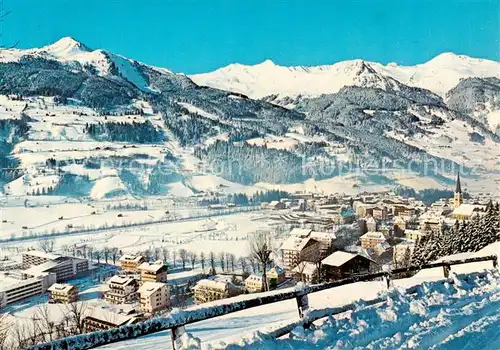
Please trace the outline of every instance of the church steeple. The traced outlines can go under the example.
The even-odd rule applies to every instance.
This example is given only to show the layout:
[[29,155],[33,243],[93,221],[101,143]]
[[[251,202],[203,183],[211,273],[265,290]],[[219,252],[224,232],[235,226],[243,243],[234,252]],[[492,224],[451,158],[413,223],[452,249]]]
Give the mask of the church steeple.
[[455,193],[462,193],[460,179],[460,174],[458,171],[456,183],[456,188]]
[[457,208],[463,203],[463,199],[461,185],[460,179],[460,175],[458,172],[457,176],[455,193],[454,194],[454,207]]

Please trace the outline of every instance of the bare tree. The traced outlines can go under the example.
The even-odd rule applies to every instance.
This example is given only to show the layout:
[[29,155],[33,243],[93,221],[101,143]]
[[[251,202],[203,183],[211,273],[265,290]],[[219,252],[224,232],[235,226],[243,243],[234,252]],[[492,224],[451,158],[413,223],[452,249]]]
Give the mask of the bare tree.
[[100,258],[101,260],[103,256],[103,252],[100,250],[96,250],[94,253],[94,257],[97,261],[98,265],[100,262]]
[[206,257],[204,252],[201,252],[200,255],[200,261],[202,268],[203,274],[205,271],[205,269]]
[[225,254],[224,252],[220,252],[218,256],[222,271],[224,272],[225,270]]
[[116,263],[116,261],[118,254],[119,251],[118,248],[114,247],[110,249],[111,258],[112,258],[114,266]]
[[34,345],[43,341],[44,337],[42,329],[41,321],[34,313],[29,319],[29,321],[27,329],[28,330],[27,334],[30,344],[30,345]]
[[29,331],[27,326],[25,322],[17,322],[12,328],[12,333],[15,340],[13,341],[15,342],[18,349],[24,349],[28,347],[29,345],[29,339],[27,335],[28,335]]
[[147,263],[148,262],[151,260],[152,254],[151,250],[149,248],[145,250],[142,254],[144,257]]
[[154,250],[154,257],[155,261],[158,261],[160,258],[161,253],[161,249],[158,247],[157,246]]
[[[231,271],[233,272],[235,271],[235,267],[236,259],[235,255],[231,253],[228,253],[227,255],[229,262],[230,267],[231,265]],[[229,265],[228,268],[229,270]]]
[[253,235],[252,239],[250,241],[250,247],[251,255],[258,261],[262,268],[262,278],[263,282],[262,291],[268,291],[267,274],[267,265],[272,261],[271,256],[272,250],[270,238],[268,233],[260,231]]
[[256,273],[256,269],[255,264],[256,264],[256,260],[252,255],[248,257],[248,260],[252,269],[252,273]]
[[179,252],[179,258],[181,259],[182,267],[183,271],[185,269],[185,265],[187,261],[187,251],[184,249],[180,249]]
[[[11,327],[10,323],[6,315],[2,313],[1,314],[2,310],[0,310],[0,350],[7,350],[9,349],[13,346],[7,342],[9,334],[9,330]],[[0,305],[2,304],[2,300],[0,300]],[[2,298],[1,296],[0,299]]]
[[175,269],[176,265],[176,251],[174,250],[172,252],[172,256],[173,266]]
[[106,265],[107,263],[108,265],[108,261],[110,254],[110,249],[108,247],[104,247],[103,252],[104,257]]
[[214,275],[216,274],[215,263],[215,256],[214,252],[210,252],[209,256],[209,260],[211,268],[209,273],[210,275]]
[[66,314],[69,320],[70,327],[73,329],[74,334],[84,334],[84,324],[83,322],[87,312],[87,304],[83,302],[74,302],[66,305]]
[[169,252],[168,248],[164,246],[163,248],[162,246],[162,254],[164,262],[167,263],[169,258]]
[[198,255],[194,252],[190,252],[189,255],[189,261],[190,259],[192,269],[194,269],[194,266],[196,262],[197,256]]
[[87,255],[89,260],[92,260],[93,259],[93,255],[94,249],[92,246],[88,246],[87,249]]
[[39,320],[42,331],[41,333],[47,335],[49,341],[52,341],[54,336],[56,325],[52,318],[47,304],[42,304],[36,309],[35,314],[36,318]]
[[54,239],[43,239],[38,242],[38,247],[43,251],[46,253],[53,252],[54,250],[55,243]]
[[246,271],[247,269],[247,259],[244,257],[240,257],[239,262],[243,275],[244,274],[248,271]]

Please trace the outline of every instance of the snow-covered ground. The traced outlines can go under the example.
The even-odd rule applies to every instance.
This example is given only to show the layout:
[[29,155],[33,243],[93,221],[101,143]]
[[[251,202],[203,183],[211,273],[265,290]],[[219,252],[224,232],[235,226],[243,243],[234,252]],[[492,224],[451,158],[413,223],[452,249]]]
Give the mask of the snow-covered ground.
[[482,348],[495,349],[500,348],[500,338],[498,330],[500,323],[500,274],[497,272],[486,275],[486,279],[471,275],[467,280],[464,276],[453,277],[452,283],[425,283],[418,289],[416,294],[407,294],[397,289],[386,294],[386,303],[359,309],[351,313],[330,318],[312,331],[297,327],[292,333],[291,338],[276,340],[258,340],[243,347],[247,349],[396,349],[477,349]]
[[[319,330],[312,332],[294,332],[302,335],[298,340],[262,341],[262,334],[299,320],[296,300],[289,300],[238,312],[187,326],[187,332],[201,340],[203,349],[312,349],[337,348],[341,349],[386,348],[390,349],[409,348],[429,348],[444,341],[450,349],[468,348],[457,346],[465,341],[471,341],[478,331],[485,329],[492,336],[500,323],[500,275],[498,270],[492,270],[492,262],[452,266],[450,278],[445,281],[442,269],[425,270],[425,276],[417,275],[413,277],[393,281],[391,289],[387,291],[384,281],[359,282],[308,295],[310,310],[338,307],[355,302],[360,306],[353,312],[341,314],[334,319],[316,322]],[[101,347],[108,349],[170,349],[170,332],[165,331],[143,337]],[[488,255],[499,248],[498,242],[476,253],[468,253],[467,257]],[[386,303],[369,308],[363,308],[363,300],[368,301],[381,297],[386,298]],[[484,279],[454,273],[471,274],[471,273],[488,271]],[[405,294],[400,291],[418,285],[416,295]],[[492,340],[483,340],[485,346],[498,344],[498,336]],[[255,293],[230,299],[236,301],[255,297]],[[204,307],[226,303],[228,299],[194,307]],[[433,329],[438,330],[433,338]]]

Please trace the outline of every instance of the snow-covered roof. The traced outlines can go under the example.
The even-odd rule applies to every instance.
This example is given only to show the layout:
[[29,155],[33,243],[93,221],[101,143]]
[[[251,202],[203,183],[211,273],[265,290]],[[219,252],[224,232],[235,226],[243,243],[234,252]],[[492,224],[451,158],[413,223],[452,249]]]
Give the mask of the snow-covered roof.
[[475,211],[484,210],[486,206],[481,205],[469,204],[461,204],[458,208],[453,209],[453,215],[458,215],[471,216],[474,212]]
[[246,278],[245,281],[246,282],[262,282],[263,276],[261,275],[253,274]]
[[146,281],[148,282],[144,282],[142,286],[140,287],[138,291],[142,298],[143,297],[147,297],[151,295],[162,288],[167,285],[164,283],[158,282],[154,282]]
[[114,283],[122,285],[127,285],[133,282],[134,282],[135,279],[131,277],[129,277],[116,275],[112,277],[111,278],[109,281],[110,283]]
[[317,268],[316,264],[309,262],[303,261],[299,263],[292,271],[298,273],[302,273],[308,275],[312,275],[316,272]]
[[52,260],[41,264],[32,266],[30,268],[23,270],[23,273],[36,277],[42,275],[46,273],[46,271],[59,265],[63,262],[59,261],[56,261]]
[[282,245],[280,249],[284,250],[301,251],[310,241],[317,242],[317,241],[309,237],[307,238],[301,238],[292,236],[287,239]]
[[304,238],[309,236],[309,235],[312,231],[311,229],[295,228],[294,227],[290,233],[290,235],[299,237]]
[[54,283],[53,285],[48,288],[48,291],[53,292],[62,292],[67,293],[71,291],[74,287],[73,285],[69,284]]
[[156,262],[152,264],[148,263],[149,262],[145,262],[138,266],[139,271],[140,270],[144,270],[145,271],[152,272],[156,273],[157,272],[161,269],[165,267],[165,265],[164,264],[160,262]]
[[131,323],[135,321],[135,316],[126,315],[108,310],[101,307],[91,307],[87,312],[87,316],[99,320],[111,323],[118,326]]
[[325,265],[339,267],[346,263],[358,255],[346,252],[340,251],[336,251],[321,261],[322,265]]
[[62,256],[58,255],[41,251],[33,250],[30,251],[27,251],[22,254],[24,255],[28,255],[36,257],[48,259],[50,260],[54,260]]
[[139,255],[137,256],[133,255],[129,255],[125,254],[120,257],[119,261],[133,261],[137,263],[139,263],[143,258],[143,257]]
[[385,235],[381,232],[376,231],[374,232],[368,232],[359,238],[362,239],[373,239],[382,240],[386,240],[386,239]]
[[336,239],[336,235],[333,233],[326,232],[312,231],[309,236],[309,237],[319,241],[324,241]]
[[208,288],[212,289],[225,290],[227,287],[227,282],[217,280],[201,279],[203,280],[198,281],[195,287],[194,288],[195,290],[201,288]]

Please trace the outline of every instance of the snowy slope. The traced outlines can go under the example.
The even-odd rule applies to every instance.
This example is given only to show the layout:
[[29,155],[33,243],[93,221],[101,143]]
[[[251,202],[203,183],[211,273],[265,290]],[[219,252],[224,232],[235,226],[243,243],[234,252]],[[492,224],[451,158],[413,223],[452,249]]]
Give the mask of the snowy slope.
[[[451,276],[450,282],[443,282],[442,268],[434,274],[422,278],[415,276],[411,278],[392,281],[394,287],[387,291],[383,281],[360,282],[310,294],[309,299],[309,307],[314,310],[338,307],[358,301],[359,307],[352,313],[341,314],[339,318],[328,321],[315,332],[305,333],[298,330],[297,334],[304,334],[296,341],[262,341],[267,338],[262,334],[298,320],[296,300],[290,300],[238,312],[188,326],[186,331],[194,337],[201,339],[203,349],[232,349],[241,347],[247,349],[345,349],[379,348],[400,349],[405,344],[407,348],[428,348],[434,345],[443,344],[460,348],[456,343],[464,340],[473,341],[477,331],[485,329],[494,333],[500,322],[498,310],[500,299],[500,276],[498,271],[487,272],[485,280],[472,275],[464,276]],[[168,330],[140,338],[112,344],[102,347],[108,349],[170,349],[170,335]],[[373,307],[363,307],[363,300],[368,301],[381,297],[387,297],[387,303]],[[464,265],[461,272],[470,273],[492,268],[489,262],[489,266]],[[195,306],[189,309],[220,305],[228,301],[221,300],[207,304]],[[417,286],[417,294],[407,296],[402,290]],[[230,299],[234,301],[255,297],[255,295],[243,295]],[[438,337],[432,337],[433,329],[438,329]],[[494,345],[499,343],[491,342],[484,345]],[[457,327],[448,327],[453,322]]]
[[198,84],[242,93],[254,98],[260,98],[275,94],[294,97],[298,95],[315,96],[326,93],[334,93],[338,91],[344,86],[357,86],[386,88],[392,85],[386,81],[391,78],[407,85],[424,88],[442,96],[463,78],[472,77],[500,77],[500,63],[493,61],[448,53],[444,53],[427,62],[413,66],[400,66],[394,63],[386,65],[358,60],[352,60],[340,62],[330,65],[315,66],[311,67],[301,66],[286,67],[278,65],[269,60],[259,64],[251,66],[239,64],[233,64],[208,73],[190,75],[191,79]]

